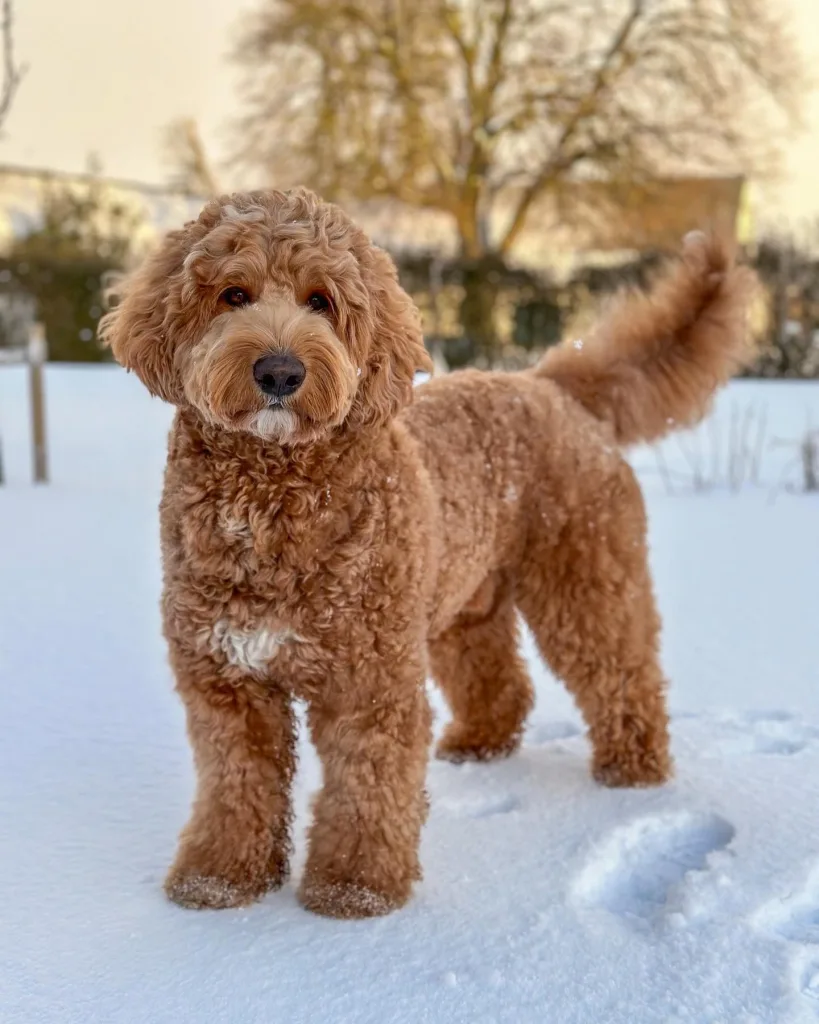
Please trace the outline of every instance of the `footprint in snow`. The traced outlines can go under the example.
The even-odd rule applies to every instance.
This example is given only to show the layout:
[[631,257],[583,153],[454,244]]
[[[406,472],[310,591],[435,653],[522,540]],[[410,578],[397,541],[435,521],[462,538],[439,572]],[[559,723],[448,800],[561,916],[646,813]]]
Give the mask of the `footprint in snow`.
[[639,818],[614,830],[591,854],[575,882],[574,895],[581,904],[606,910],[635,927],[658,926],[666,919],[677,925],[685,921],[686,912],[696,911],[694,896],[702,891],[716,853],[728,847],[735,834],[734,826],[716,813],[681,811]]
[[550,722],[532,726],[527,730],[526,741],[537,746],[549,744],[561,740],[570,739],[581,735],[581,729],[572,723],[568,722]]
[[470,817],[477,819],[509,814],[521,808],[521,803],[519,799],[513,796],[506,796],[474,807],[468,811]]
[[782,936],[790,941],[802,944],[819,945],[819,906],[808,905],[794,911],[792,915],[782,923],[778,930]]
[[439,805],[445,810],[461,818],[482,819],[505,815],[513,813],[523,807],[520,799],[513,795],[507,795],[480,797],[476,799],[465,798],[457,800],[449,800],[439,801]]
[[805,885],[800,891],[775,898],[763,906],[756,914],[756,923],[772,935],[803,946],[819,946],[819,866],[810,875]]
[[768,711],[754,711],[748,712],[742,716],[742,720],[752,724],[776,722],[785,723],[794,721],[795,717],[792,713],[782,710],[772,710]]
[[806,1007],[812,1009],[819,1017],[819,865],[809,876],[804,886],[798,891],[780,895],[764,904],[754,916],[754,923],[774,938],[787,942],[792,950],[790,957],[790,984],[797,995],[803,1000]]
[[799,985],[799,989],[802,995],[807,999],[813,1001],[816,1005],[816,1009],[819,1010],[819,960],[812,960],[804,965],[803,969],[800,973]]
[[793,737],[771,736],[760,735],[755,737],[753,752],[759,754],[789,756],[801,752],[807,745],[807,741]]
[[718,745],[722,754],[736,755],[760,755],[791,756],[799,753],[819,737],[819,729],[804,723],[788,712],[775,710],[764,712],[753,712],[729,718],[723,722],[728,734]]

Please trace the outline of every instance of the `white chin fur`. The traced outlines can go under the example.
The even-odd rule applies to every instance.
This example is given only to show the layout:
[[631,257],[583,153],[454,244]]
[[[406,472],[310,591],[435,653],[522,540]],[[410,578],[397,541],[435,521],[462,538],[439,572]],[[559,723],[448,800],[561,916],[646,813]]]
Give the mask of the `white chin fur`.
[[279,407],[265,409],[256,414],[253,421],[253,431],[264,438],[271,438],[281,443],[285,442],[291,438],[295,432],[297,424],[295,415],[289,410]]

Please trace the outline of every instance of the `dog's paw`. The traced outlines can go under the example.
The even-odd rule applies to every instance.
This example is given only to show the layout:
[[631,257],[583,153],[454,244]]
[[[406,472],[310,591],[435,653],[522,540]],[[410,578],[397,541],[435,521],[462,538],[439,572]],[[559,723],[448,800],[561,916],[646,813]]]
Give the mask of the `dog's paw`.
[[235,883],[222,877],[201,875],[188,875],[172,873],[165,882],[165,891],[168,897],[179,906],[190,909],[221,909],[244,906],[253,902],[265,893],[266,888]]
[[[167,896],[179,906],[196,909],[221,909],[248,905],[284,883],[289,873],[289,844],[285,841],[272,841],[269,834],[257,837],[251,832],[240,837],[223,828],[219,830],[211,823],[205,829],[200,821],[192,821],[183,832],[175,859],[168,873],[164,887]],[[243,839],[242,846],[231,840]]]
[[165,891],[169,899],[181,906],[193,909],[222,909],[233,906],[247,906],[274,889],[281,888],[288,876],[287,860],[275,858],[255,865],[225,857],[206,857],[201,850],[182,845],[165,882]]
[[597,782],[610,788],[642,788],[664,785],[673,775],[673,766],[667,758],[646,757],[642,759],[615,761],[602,764],[596,763],[593,767],[593,776]]
[[670,779],[673,773],[673,763],[669,749],[668,732],[664,719],[648,722],[635,716],[627,715],[618,723],[620,727],[610,733],[591,730],[593,749],[592,770],[595,780],[608,787],[648,787],[662,785]]
[[177,905],[190,909],[224,909],[249,905],[273,890],[280,888],[286,877],[285,870],[258,876],[238,871],[230,875],[205,872],[199,870],[175,866],[169,873],[164,886],[166,894]]
[[453,726],[447,729],[437,746],[435,752],[436,758],[454,763],[475,762],[485,762],[507,758],[519,749],[522,736],[521,731],[513,735],[498,736],[480,735],[472,733],[457,726]]
[[299,899],[305,908],[320,915],[337,919],[360,919],[386,915],[404,905],[410,897],[410,886],[403,887],[395,892],[383,892],[359,883],[349,882],[327,882],[305,879],[299,891]]

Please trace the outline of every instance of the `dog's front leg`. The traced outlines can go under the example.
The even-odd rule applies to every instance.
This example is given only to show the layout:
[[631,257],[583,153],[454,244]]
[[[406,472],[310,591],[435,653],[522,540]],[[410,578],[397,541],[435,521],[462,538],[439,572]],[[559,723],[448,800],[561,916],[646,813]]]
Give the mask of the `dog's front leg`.
[[189,658],[172,649],[172,660],[177,676],[177,687],[186,707],[188,731],[193,750],[197,774],[197,790],[191,817],[181,836],[177,856],[164,885],[168,896],[179,905],[195,908],[237,906],[247,904],[282,884],[288,874],[291,813],[290,788],[295,765],[295,722],[289,696],[252,679],[241,680],[225,677],[223,667],[208,657]]
[[408,902],[413,882],[421,877],[418,852],[421,828],[428,810],[424,784],[431,730],[431,716],[424,687],[423,657],[419,654],[398,661],[377,660],[358,667],[347,685],[335,689],[333,698],[311,704],[308,715],[312,737],[324,766],[324,785],[314,805],[314,821],[310,831],[308,859],[300,891],[301,902],[311,911],[337,918],[361,918],[386,914]]

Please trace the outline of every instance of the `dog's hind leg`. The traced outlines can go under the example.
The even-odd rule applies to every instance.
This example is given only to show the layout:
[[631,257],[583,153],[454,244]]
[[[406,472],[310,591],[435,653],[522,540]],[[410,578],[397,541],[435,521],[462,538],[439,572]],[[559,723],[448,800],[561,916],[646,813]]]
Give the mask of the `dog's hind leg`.
[[536,638],[545,660],[571,691],[587,723],[593,750],[593,774],[598,781],[611,786],[660,785],[671,773],[664,678],[658,660],[659,617],[655,608],[647,560],[644,511],[639,487],[626,466],[598,486],[582,507],[573,509],[562,529],[555,535],[543,534],[532,538],[518,574],[517,604]]
[[508,756],[519,747],[526,718],[533,704],[533,688],[518,650],[518,625],[510,582],[493,576],[489,578],[473,599],[465,613],[445,632],[429,644],[433,678],[441,688],[454,716],[437,747],[436,756],[450,761],[489,760]]

